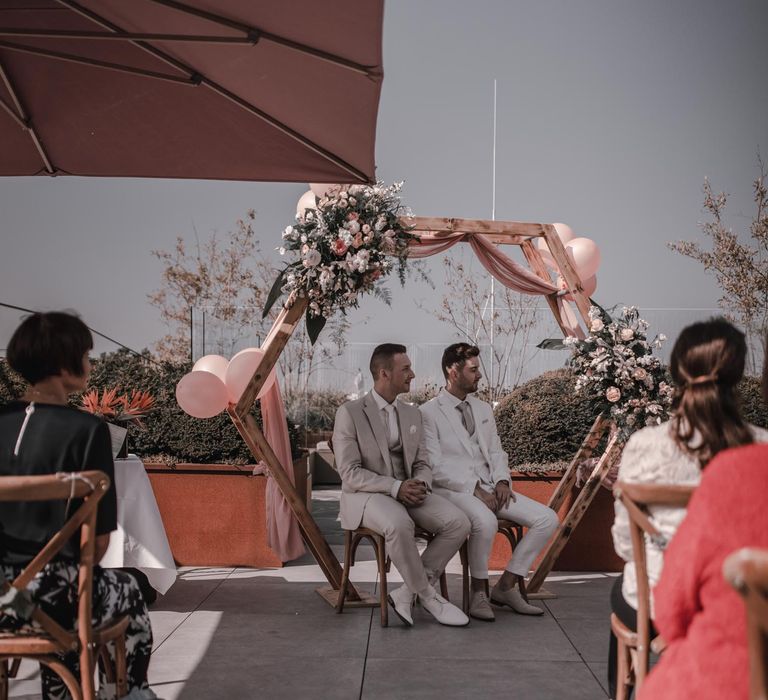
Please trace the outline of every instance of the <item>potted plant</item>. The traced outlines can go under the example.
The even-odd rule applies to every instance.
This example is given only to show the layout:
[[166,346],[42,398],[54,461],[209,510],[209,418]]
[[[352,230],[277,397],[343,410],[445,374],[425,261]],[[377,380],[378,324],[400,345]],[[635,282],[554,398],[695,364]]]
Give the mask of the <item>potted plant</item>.
[[104,388],[101,393],[95,388],[85,393],[82,398],[81,406],[85,411],[101,417],[107,422],[112,439],[113,449],[116,458],[127,458],[127,442],[128,425],[133,424],[143,428],[142,420],[155,408],[155,398],[148,392],[140,390],[133,390],[129,393],[118,394],[119,387]]

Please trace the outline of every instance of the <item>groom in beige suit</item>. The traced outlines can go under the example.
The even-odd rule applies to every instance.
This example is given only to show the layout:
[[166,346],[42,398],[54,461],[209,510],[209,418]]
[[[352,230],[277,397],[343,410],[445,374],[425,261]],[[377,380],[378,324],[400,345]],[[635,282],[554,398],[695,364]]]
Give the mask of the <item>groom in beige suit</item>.
[[[408,391],[414,375],[404,345],[382,344],[374,350],[370,363],[374,384],[373,390],[361,398],[343,404],[337,411],[332,439],[336,466],[342,480],[340,515],[342,528],[352,530],[362,525],[384,535],[388,553],[405,583],[388,597],[399,618],[408,626],[413,626],[412,607],[416,595],[424,609],[444,625],[463,626],[470,622],[465,614],[435,591],[434,584],[443,569],[468,536],[471,524],[463,512],[443,498],[431,493],[432,471],[426,457],[421,415],[417,408],[397,401],[397,396]],[[415,524],[435,535],[420,557],[414,536]]]

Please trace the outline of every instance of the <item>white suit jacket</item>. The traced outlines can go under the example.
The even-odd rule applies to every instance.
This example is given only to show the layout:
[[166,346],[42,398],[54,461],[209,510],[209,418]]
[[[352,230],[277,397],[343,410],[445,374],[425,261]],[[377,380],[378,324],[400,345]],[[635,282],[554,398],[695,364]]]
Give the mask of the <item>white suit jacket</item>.
[[[432,467],[434,486],[458,492],[473,493],[478,478],[470,466],[472,449],[469,436],[462,423],[460,412],[445,394],[444,389],[437,396],[421,406],[428,460]],[[507,453],[502,449],[492,409],[490,405],[468,394],[467,399],[472,409],[480,449],[489,467],[491,479],[494,484],[502,480],[510,480]]]
[[[374,492],[389,495],[396,480],[393,473],[386,431],[378,406],[372,395],[368,393],[360,399],[350,401],[340,406],[336,413],[332,440],[336,468],[342,480],[342,493],[340,503],[340,519],[343,529],[353,529],[359,527],[367,501]],[[394,401],[403,448],[404,467],[407,477],[424,481],[430,489],[432,485],[432,472],[426,456],[422,426],[422,416],[417,408],[399,401]]]

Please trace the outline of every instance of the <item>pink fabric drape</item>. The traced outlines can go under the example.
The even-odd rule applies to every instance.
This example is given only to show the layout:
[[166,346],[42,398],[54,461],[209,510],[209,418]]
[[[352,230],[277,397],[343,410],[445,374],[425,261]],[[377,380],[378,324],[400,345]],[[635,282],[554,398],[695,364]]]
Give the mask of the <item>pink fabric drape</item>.
[[[278,554],[283,562],[290,561],[304,554],[305,550],[298,523],[288,503],[271,475],[268,478],[266,493],[267,544]],[[261,399],[261,411],[266,439],[292,483],[295,483],[292,464],[292,457],[284,404],[277,379],[273,385]]]
[[[413,239],[410,244],[409,257],[420,258],[444,252],[456,244],[464,241],[469,243],[481,263],[491,275],[505,286],[521,293],[532,295],[547,295],[557,291],[555,286],[516,262],[501,251],[481,234],[470,234],[462,232],[445,234],[421,233],[418,239]],[[560,295],[557,299],[558,309],[564,324],[570,333],[576,337],[583,338],[584,333],[573,310]]]

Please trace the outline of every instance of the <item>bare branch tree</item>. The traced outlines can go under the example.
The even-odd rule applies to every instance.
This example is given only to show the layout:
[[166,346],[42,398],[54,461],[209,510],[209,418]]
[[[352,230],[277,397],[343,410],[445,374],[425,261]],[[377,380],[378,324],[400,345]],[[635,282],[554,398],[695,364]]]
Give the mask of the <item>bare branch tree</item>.
[[725,225],[723,215],[729,194],[722,192],[715,194],[708,179],[703,183],[704,207],[712,219],[699,225],[705,236],[711,239],[711,249],[705,249],[699,242],[683,241],[668,243],[669,248],[701,263],[706,271],[713,272],[723,294],[718,303],[728,318],[742,326],[748,336],[750,352],[750,369],[754,374],[761,363],[762,342],[768,329],[768,191],[766,187],[766,167],[758,155],[759,176],[753,181],[753,194],[756,210],[749,227],[750,243],[742,242],[738,234]]
[[422,309],[435,314],[438,319],[452,327],[458,337],[467,342],[480,346],[486,352],[481,352],[480,359],[483,373],[488,384],[490,401],[497,400],[520,384],[526,365],[536,352],[536,348],[531,349],[530,336],[537,324],[539,313],[536,297],[520,294],[500,285],[494,295],[493,304],[490,297],[490,277],[486,274],[473,274],[460,262],[447,255],[443,260],[443,266],[446,285],[449,290],[442,298],[439,307],[435,309],[419,305]]
[[[169,331],[156,345],[156,353],[163,359],[181,361],[189,358],[192,309],[205,309],[206,316],[216,320],[218,334],[214,342],[216,351],[230,355],[240,340],[247,337],[265,336],[279,312],[279,304],[262,320],[262,308],[277,273],[274,264],[261,250],[253,225],[256,213],[249,211],[245,219],[238,220],[235,229],[222,237],[213,232],[207,241],[201,244],[195,230],[195,243],[190,253],[184,238],[178,237],[173,251],[156,250],[151,253],[164,264],[160,288],[148,296],[150,303],[160,310],[161,317],[168,325]],[[323,333],[326,342],[313,346],[304,340],[304,333],[295,333],[279,359],[278,365],[285,393],[304,391],[312,373],[343,351],[346,346],[347,320],[342,317],[330,320]]]

